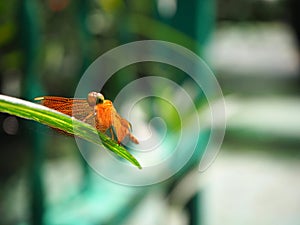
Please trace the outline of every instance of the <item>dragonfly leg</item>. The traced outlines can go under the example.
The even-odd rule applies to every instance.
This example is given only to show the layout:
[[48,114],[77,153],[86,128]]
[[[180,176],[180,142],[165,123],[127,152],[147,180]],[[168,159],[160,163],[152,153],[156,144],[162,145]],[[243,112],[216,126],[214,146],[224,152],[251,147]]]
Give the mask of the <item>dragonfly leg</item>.
[[114,133],[112,127],[108,128],[110,129],[111,137],[112,140],[115,140]]
[[111,139],[117,141],[120,146],[120,141],[119,141],[117,136],[114,131],[113,127],[111,126],[109,129],[109,130],[111,134]]
[[93,116],[95,116],[95,113],[93,112],[89,114],[81,121],[86,122],[86,120],[92,117]]

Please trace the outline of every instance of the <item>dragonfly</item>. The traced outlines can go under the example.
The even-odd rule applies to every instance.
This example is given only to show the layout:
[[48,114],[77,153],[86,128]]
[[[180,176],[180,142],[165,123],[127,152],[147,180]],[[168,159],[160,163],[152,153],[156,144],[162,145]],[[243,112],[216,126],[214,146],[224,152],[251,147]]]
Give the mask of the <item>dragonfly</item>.
[[110,100],[104,98],[103,94],[96,92],[90,92],[86,99],[72,98],[61,97],[55,96],[47,96],[37,97],[33,100],[40,101],[40,104],[70,116],[72,116],[95,127],[97,130],[103,133],[110,132],[112,139],[117,141],[119,145],[123,142],[126,137],[135,144],[140,144],[136,137],[132,133],[132,125],[124,118],[120,116]]

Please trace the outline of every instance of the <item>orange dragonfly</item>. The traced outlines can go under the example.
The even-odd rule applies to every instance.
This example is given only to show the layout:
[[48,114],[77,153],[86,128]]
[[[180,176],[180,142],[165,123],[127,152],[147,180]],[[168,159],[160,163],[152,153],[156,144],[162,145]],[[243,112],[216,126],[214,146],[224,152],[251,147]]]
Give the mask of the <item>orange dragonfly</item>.
[[132,128],[130,123],[119,115],[110,100],[104,99],[104,97],[101,93],[93,92],[89,92],[87,99],[65,98],[66,97],[48,96],[38,97],[33,100],[40,101],[40,103],[45,106],[51,108],[67,115],[72,116],[95,127],[98,131],[105,133],[108,129],[110,132],[113,140],[115,135],[119,144],[127,137],[133,142],[137,144],[139,143],[137,139],[133,136],[131,132]]

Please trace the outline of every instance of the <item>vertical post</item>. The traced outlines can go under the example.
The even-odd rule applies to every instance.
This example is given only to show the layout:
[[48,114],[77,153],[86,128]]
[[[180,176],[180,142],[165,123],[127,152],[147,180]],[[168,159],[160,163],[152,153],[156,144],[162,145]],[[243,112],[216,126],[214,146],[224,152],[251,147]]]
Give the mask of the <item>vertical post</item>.
[[[35,0],[23,0],[20,2],[19,21],[20,21],[19,28],[20,36],[23,52],[24,59],[23,70],[24,74],[23,89],[23,94],[27,99],[31,100],[36,96],[41,94],[41,88],[38,77],[39,61],[39,50],[41,46],[40,28],[39,24],[40,18],[38,14],[37,4],[36,4]],[[31,201],[30,205],[31,211],[31,224],[36,225],[40,225],[44,224],[43,220],[44,208],[44,191],[42,175],[43,172],[42,167],[44,160],[44,134],[38,134],[36,129],[39,125],[35,123],[30,124],[35,127],[29,135],[29,139],[31,143],[32,149],[31,167],[30,170],[30,183]]]
[[189,212],[190,215],[189,220],[189,225],[198,225],[202,224],[201,207],[201,192],[199,192],[195,194],[188,203],[187,202],[186,208]]
[[[87,68],[91,63],[91,60],[89,52],[90,52],[90,48],[91,36],[88,31],[86,23],[89,10],[89,6],[90,2],[89,0],[78,0],[77,3],[77,15],[79,31],[79,38],[81,50],[80,54],[82,63],[81,68],[78,74],[78,80],[79,80]],[[81,152],[78,152],[83,171],[84,176],[84,180],[82,182],[82,189],[83,191],[87,191],[87,190],[90,185],[90,169],[87,163],[83,158],[80,153]],[[87,92],[89,91],[91,90],[87,90]]]

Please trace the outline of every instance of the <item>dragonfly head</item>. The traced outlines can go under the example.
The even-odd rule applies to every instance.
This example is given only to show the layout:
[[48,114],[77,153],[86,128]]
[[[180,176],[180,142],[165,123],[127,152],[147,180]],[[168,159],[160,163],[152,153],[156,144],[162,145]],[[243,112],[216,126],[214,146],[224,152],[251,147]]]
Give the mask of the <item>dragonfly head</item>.
[[98,104],[102,104],[104,101],[104,96],[100,93],[95,92],[91,92],[88,94],[87,101],[90,106],[94,106]]

